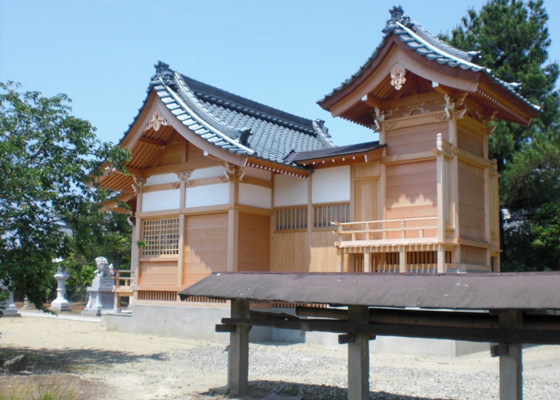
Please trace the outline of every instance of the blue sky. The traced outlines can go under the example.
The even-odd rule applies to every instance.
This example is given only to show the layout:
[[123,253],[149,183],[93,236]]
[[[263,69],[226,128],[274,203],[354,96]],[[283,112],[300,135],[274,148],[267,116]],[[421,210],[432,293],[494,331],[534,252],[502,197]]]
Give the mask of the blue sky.
[[[0,0],[0,80],[21,82],[24,90],[36,90],[50,96],[63,92],[71,96],[74,115],[88,120],[98,128],[97,135],[104,141],[118,142],[141,107],[156,61],[161,60],[190,77],[283,110],[308,118],[325,120],[336,143],[341,145],[378,139],[372,131],[332,117],[315,103],[358,69],[379,43],[391,6],[401,4],[408,15],[435,34],[448,32],[459,23],[468,8],[480,9],[484,0],[443,1],[423,0],[337,0],[246,0],[154,1],[132,0],[94,1],[56,0],[50,1]],[[560,1],[545,0],[552,43],[549,54],[551,60],[560,60]]]

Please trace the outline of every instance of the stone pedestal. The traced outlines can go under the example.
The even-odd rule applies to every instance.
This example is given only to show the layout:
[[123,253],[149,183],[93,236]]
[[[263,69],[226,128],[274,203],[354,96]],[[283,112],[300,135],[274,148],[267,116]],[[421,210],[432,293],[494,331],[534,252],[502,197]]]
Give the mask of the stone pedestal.
[[87,288],[88,295],[89,299],[87,304],[81,315],[86,316],[99,316],[105,313],[113,311],[114,303],[114,296],[113,289],[116,282],[110,277],[101,277],[97,276],[92,282],[92,286]]
[[24,301],[23,308],[22,306],[21,310],[33,310],[35,309],[34,306],[32,306],[27,296],[25,296]]
[[57,298],[51,302],[50,310],[57,312],[67,311],[71,311],[70,302],[65,298],[66,292],[65,282],[68,280],[69,276],[67,272],[61,267],[59,267],[56,274],[54,276],[58,283],[57,292]]
[[13,292],[9,292],[9,296],[6,302],[5,303],[5,309],[2,310],[2,317],[21,317],[21,315],[18,311],[14,301],[14,296]]

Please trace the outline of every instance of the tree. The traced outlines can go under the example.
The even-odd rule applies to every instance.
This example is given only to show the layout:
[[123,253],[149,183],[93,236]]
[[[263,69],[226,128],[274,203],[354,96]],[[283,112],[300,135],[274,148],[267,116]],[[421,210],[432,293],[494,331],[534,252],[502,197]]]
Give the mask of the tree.
[[79,221],[97,215],[100,204],[109,194],[96,186],[94,177],[101,174],[100,167],[104,162],[113,167],[123,171],[123,163],[130,157],[127,151],[98,141],[95,136],[95,130],[90,123],[71,115],[70,99],[62,94],[48,98],[35,91],[19,92],[19,85],[9,82],[0,84],[0,170],[3,174],[0,184],[0,277],[13,292],[27,296],[36,307],[41,308],[54,271],[52,259],[69,255],[70,239],[61,229],[62,222],[77,227]]
[[501,205],[517,218],[506,224],[502,232],[503,270],[537,269],[560,269],[560,258],[553,256],[560,255],[560,245],[551,233],[560,230],[560,223],[557,219],[560,171],[559,94],[555,87],[559,72],[558,63],[549,63],[547,49],[550,43],[547,26],[548,16],[541,0],[524,2],[520,0],[492,0],[485,4],[479,12],[471,9],[447,40],[453,45],[462,49],[480,51],[479,63],[491,69],[493,74],[507,82],[520,83],[518,93],[542,109],[540,117],[533,120],[531,126],[527,127],[501,121],[497,123],[494,133],[489,140],[491,157],[496,158],[502,178],[500,187]]
[[108,212],[93,215],[75,222],[77,226],[71,226],[73,234],[69,239],[69,254],[63,263],[69,274],[69,278],[67,282],[68,296],[69,300],[83,301],[86,297],[86,289],[91,283],[96,268],[95,257],[104,256],[113,264],[115,269],[130,269],[131,235],[132,229],[127,220],[127,215]]

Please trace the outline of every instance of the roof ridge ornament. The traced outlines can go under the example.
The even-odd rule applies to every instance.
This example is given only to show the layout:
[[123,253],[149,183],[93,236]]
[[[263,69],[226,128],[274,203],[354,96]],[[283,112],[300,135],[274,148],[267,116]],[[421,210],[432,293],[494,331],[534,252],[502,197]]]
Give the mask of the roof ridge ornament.
[[154,65],[155,69],[156,69],[156,73],[154,77],[154,81],[160,77],[164,84],[170,86],[175,85],[174,78],[174,72],[170,69],[169,64],[167,64],[161,61],[158,61],[158,63]]
[[399,23],[409,28],[413,26],[414,22],[410,18],[408,15],[404,14],[404,11],[401,5],[397,6],[393,6],[389,11],[391,18],[386,21],[386,27],[381,32],[388,34],[394,30],[398,28],[398,23]]

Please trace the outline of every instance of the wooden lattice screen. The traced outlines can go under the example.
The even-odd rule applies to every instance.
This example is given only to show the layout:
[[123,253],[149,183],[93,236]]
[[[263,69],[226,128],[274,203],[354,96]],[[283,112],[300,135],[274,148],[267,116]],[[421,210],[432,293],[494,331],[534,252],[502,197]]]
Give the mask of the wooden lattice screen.
[[350,218],[350,204],[346,203],[347,204],[333,204],[317,206],[314,206],[314,228],[331,228],[331,222],[335,222],[344,223],[349,222]]
[[179,218],[165,218],[167,219],[149,220],[143,221],[143,230],[142,235],[145,245],[142,249],[142,256],[178,255],[179,249]]
[[276,230],[307,229],[307,207],[299,207],[297,208],[276,209],[275,214],[275,224]]

